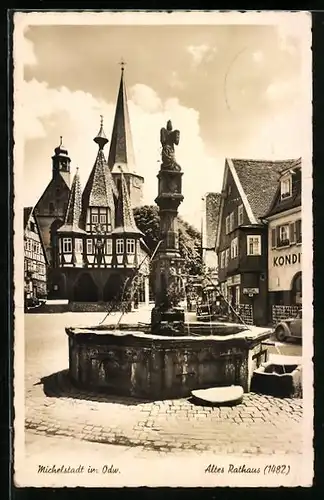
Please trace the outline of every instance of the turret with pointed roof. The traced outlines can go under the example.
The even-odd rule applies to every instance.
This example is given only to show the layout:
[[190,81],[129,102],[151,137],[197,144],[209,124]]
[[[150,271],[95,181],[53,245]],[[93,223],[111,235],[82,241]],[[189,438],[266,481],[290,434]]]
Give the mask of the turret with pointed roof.
[[84,226],[86,219],[87,210],[91,207],[106,207],[110,209],[111,213],[111,220],[114,221],[115,217],[115,202],[114,197],[118,198],[118,192],[105,158],[103,150],[104,146],[108,143],[108,139],[107,139],[103,129],[103,120],[101,116],[100,130],[94,140],[98,144],[99,148],[94,165],[89,177],[82,196],[82,225]]
[[79,175],[77,168],[72,184],[67,209],[65,215],[64,222],[58,231],[60,233],[76,233],[81,234],[86,232],[80,228],[81,208],[82,210],[81,199],[81,187]]

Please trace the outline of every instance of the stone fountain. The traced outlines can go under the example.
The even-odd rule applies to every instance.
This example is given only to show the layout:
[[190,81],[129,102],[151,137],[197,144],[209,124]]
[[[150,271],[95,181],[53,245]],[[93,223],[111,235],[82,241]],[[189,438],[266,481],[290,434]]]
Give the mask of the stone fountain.
[[192,390],[233,385],[241,385],[245,392],[249,391],[253,371],[267,360],[267,348],[262,344],[271,334],[271,330],[239,324],[210,322],[186,322],[184,310],[179,306],[182,262],[179,251],[179,234],[177,224],[178,207],[183,200],[182,189],[182,171],[175,159],[174,148],[179,142],[180,132],[172,129],[172,125],[169,120],[166,127],[161,129],[162,161],[158,175],[158,195],[155,201],[159,207],[161,243],[152,263],[152,270],[155,280],[155,306],[152,311],[150,323],[133,324],[123,323],[117,325],[100,325],[92,327],[66,328],[69,341],[69,375],[74,384],[84,389],[92,391],[103,391],[111,394],[156,400],[189,396]]

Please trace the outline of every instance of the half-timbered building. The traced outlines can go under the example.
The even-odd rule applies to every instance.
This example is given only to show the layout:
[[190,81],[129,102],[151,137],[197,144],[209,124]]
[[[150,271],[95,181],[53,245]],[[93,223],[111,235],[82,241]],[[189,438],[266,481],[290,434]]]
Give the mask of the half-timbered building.
[[64,216],[57,224],[55,234],[52,238],[52,263],[49,273],[49,289],[51,298],[64,298],[74,302],[109,302],[123,300],[127,278],[132,278],[135,302],[147,302],[149,298],[149,261],[148,250],[143,239],[143,235],[136,226],[132,208],[141,203],[143,178],[136,171],[127,105],[127,98],[122,67],[121,77],[108,161],[105,156],[104,149],[108,142],[103,127],[102,119],[100,129],[94,140],[98,147],[98,152],[88,179],[82,192],[78,168],[73,179]]
[[46,298],[47,292],[47,263],[48,265],[46,254],[37,220],[34,215],[32,207],[26,207],[24,210],[24,293],[25,299],[32,299]]

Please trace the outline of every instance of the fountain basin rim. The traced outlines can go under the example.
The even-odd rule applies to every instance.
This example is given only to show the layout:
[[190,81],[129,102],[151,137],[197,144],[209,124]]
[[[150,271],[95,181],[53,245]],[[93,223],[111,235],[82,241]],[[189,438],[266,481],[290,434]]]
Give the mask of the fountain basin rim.
[[76,327],[66,327],[65,330],[68,335],[74,337],[90,336],[94,338],[98,337],[102,338],[109,337],[123,338],[130,337],[150,341],[150,340],[165,341],[171,341],[174,343],[179,343],[183,341],[197,342],[206,341],[221,342],[235,340],[242,340],[251,343],[268,339],[272,332],[271,330],[258,327],[254,327],[259,331],[256,331],[255,335],[251,335],[251,330],[245,330],[237,333],[225,335],[201,335],[197,336],[183,335],[172,336],[168,335],[158,335],[150,333],[145,333],[140,330],[136,330],[113,328],[113,324],[111,329],[100,329],[96,326]]

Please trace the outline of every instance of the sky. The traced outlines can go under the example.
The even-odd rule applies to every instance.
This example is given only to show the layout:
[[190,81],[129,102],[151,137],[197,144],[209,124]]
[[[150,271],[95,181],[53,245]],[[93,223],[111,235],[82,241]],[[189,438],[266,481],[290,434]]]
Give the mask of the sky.
[[78,166],[83,188],[94,163],[98,146],[92,141],[99,129],[101,113],[106,134],[110,139],[120,78],[120,60],[124,60],[130,119],[136,158],[137,172],[145,178],[144,203],[153,204],[157,193],[157,175],[160,157],[159,132],[169,118],[180,133],[180,142],[176,149],[176,158],[183,171],[183,189],[184,199],[179,211],[180,215],[199,228],[204,193],[221,189],[225,158],[282,159],[301,157],[305,141],[304,129],[300,126],[307,103],[302,70],[302,34],[291,22],[287,27],[271,25],[106,25],[30,25],[24,28],[19,55],[19,62],[23,69],[16,105],[20,112],[24,152],[23,161],[24,205],[34,205],[51,179],[51,157],[61,135],[71,158],[72,176]]

